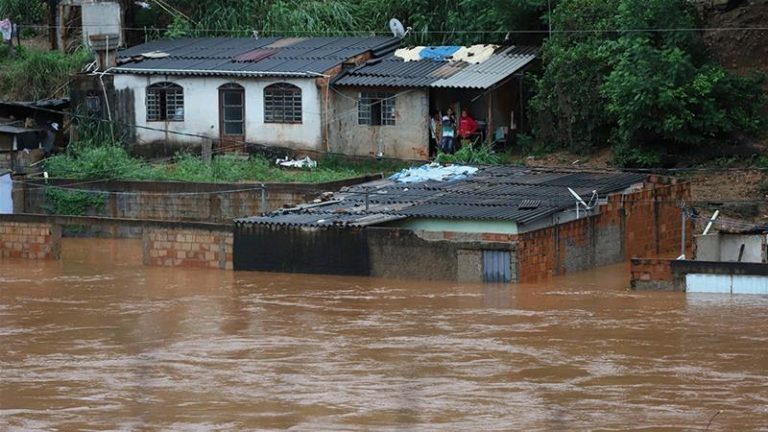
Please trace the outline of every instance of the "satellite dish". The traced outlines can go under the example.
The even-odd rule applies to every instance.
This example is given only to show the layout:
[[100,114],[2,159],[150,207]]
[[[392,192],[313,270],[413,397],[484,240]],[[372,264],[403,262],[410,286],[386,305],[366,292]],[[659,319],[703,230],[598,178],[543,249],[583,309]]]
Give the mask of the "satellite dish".
[[398,19],[394,18],[392,18],[389,22],[389,27],[395,37],[399,38],[403,38],[405,36],[406,32],[406,31],[403,25]]
[[572,188],[568,187],[568,190],[577,201],[577,202],[581,204],[586,208],[589,206],[587,204]]
[[592,190],[592,196],[590,199],[589,203],[585,202],[572,188],[568,187],[567,189],[576,200],[576,218],[578,219],[580,215],[580,205],[584,207],[585,211],[591,211],[596,206],[598,198],[597,190]]

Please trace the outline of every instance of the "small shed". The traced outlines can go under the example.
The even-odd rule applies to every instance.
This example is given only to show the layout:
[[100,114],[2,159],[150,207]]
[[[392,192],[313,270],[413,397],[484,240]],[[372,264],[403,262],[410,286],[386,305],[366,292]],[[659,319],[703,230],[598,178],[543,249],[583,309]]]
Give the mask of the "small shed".
[[435,141],[430,142],[430,118],[447,112],[449,106],[457,116],[465,107],[479,125],[477,140],[506,145],[514,142],[517,132],[528,128],[525,109],[528,96],[523,74],[536,63],[537,53],[535,48],[511,46],[476,45],[467,47],[452,46],[407,48],[398,50],[390,56],[373,59],[340,75],[334,82],[334,112],[331,117],[329,134],[332,151],[363,156],[385,156],[404,159],[425,159],[435,153]]

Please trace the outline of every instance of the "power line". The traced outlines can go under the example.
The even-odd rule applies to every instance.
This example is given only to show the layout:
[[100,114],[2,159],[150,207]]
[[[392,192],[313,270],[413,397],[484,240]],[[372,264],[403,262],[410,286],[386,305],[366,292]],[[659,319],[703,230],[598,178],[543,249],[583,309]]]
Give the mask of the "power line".
[[[644,28],[624,29],[620,28],[600,29],[553,29],[550,33],[547,29],[513,30],[438,30],[419,31],[415,29],[415,34],[517,34],[550,34],[609,33],[658,33],[681,32],[704,32],[757,31],[768,31],[768,26],[752,26],[748,27],[692,27],[670,28]],[[189,32],[245,33],[274,34],[284,33],[289,34],[304,34],[308,35],[319,34],[358,35],[389,35],[389,32],[381,30],[337,30],[319,31],[297,30],[293,29],[287,30],[244,28],[239,30],[228,28],[193,28]],[[138,31],[166,31],[171,27],[119,27],[123,30]],[[55,25],[33,24],[19,24],[18,28],[56,29],[60,27]],[[75,28],[104,27],[97,25],[69,26]]]

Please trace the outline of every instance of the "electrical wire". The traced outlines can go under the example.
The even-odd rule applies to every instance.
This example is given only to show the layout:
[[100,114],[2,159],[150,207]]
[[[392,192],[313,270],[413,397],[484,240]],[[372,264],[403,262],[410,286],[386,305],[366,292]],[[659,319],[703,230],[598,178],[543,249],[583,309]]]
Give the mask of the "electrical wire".
[[[599,29],[584,29],[552,30],[542,29],[520,30],[442,30],[417,31],[418,34],[517,34],[570,34],[593,33],[659,33],[682,32],[705,32],[709,31],[716,32],[745,31],[768,31],[768,26],[751,26],[749,27],[694,27],[672,28],[641,28],[629,29],[621,28]],[[323,32],[289,29],[291,30],[278,30],[272,29],[268,32],[255,29],[243,29],[239,30],[222,28],[192,28],[191,32],[224,33],[244,33],[257,31],[260,35],[267,34],[304,34],[308,35],[323,34]],[[388,35],[389,31],[379,30],[331,30],[324,34],[347,35]],[[140,31],[166,31],[171,27],[121,27],[121,30]],[[56,29],[60,26],[42,24],[18,24],[18,28]],[[98,25],[81,25],[79,26],[69,26],[74,28],[101,27]]]

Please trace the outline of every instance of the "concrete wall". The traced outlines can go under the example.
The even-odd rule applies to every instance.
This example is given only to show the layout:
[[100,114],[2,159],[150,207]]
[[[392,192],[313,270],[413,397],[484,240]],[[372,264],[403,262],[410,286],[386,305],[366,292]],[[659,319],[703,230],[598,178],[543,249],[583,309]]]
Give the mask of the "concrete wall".
[[755,234],[745,235],[720,233],[720,260],[725,261],[738,261],[741,246],[745,245],[741,262],[762,263],[766,262],[766,240],[764,235]]
[[514,234],[518,234],[518,227],[515,222],[507,221],[460,220],[450,219],[412,219],[392,224],[397,227],[417,231],[423,231],[444,232],[449,231],[465,233],[485,233]]
[[733,262],[738,261],[741,246],[744,245],[744,251],[741,262],[764,263],[768,262],[768,257],[766,253],[766,236],[759,234],[743,234],[717,233],[716,234],[700,235],[695,237],[696,243],[696,261],[728,261]]
[[11,221],[7,220],[0,220],[0,258],[48,259],[58,259],[60,255],[61,230],[59,226],[51,223],[26,220]]
[[229,231],[188,228],[169,229],[165,228],[148,228],[143,231],[144,259],[144,264],[152,266],[202,268],[233,269],[233,233]]
[[[179,182],[112,181],[94,182],[83,184],[74,180],[52,179],[47,183],[29,181],[17,186],[14,192],[15,213],[44,214],[50,212],[51,206],[47,199],[45,185],[65,188],[86,189],[104,193],[106,203],[101,211],[92,210],[91,215],[115,218],[186,221],[229,221],[234,218],[261,214],[261,183],[201,183]],[[371,180],[376,177],[363,177],[353,179],[317,184],[301,184],[277,183],[265,184],[268,210],[278,209],[288,205],[295,205],[307,202],[315,198],[322,192],[338,190],[342,187]]]
[[[167,141],[190,144],[199,144],[207,139],[218,140],[220,135],[219,126],[219,87],[228,83],[237,83],[245,88],[245,142],[268,145],[277,145],[294,149],[322,150],[322,108],[320,92],[314,79],[268,79],[172,76],[116,74],[114,78],[114,86],[119,96],[116,102],[119,106],[114,109],[133,113],[134,119],[128,121],[140,127],[136,129],[136,141],[140,143]],[[282,124],[264,123],[263,89],[274,83],[287,83],[295,85],[302,89],[302,124]],[[175,122],[147,122],[146,113],[146,87],[152,84],[166,81],[174,83],[184,87],[184,121]],[[187,136],[182,134],[189,134],[207,137]],[[160,130],[148,130],[141,127],[147,127]]]
[[394,278],[446,280],[469,282],[483,282],[482,250],[509,250],[511,259],[512,280],[517,281],[517,244],[513,242],[506,243],[482,241],[479,236],[472,235],[444,238],[442,233],[418,232],[386,228],[367,228],[371,276]]
[[695,259],[699,261],[720,261],[720,239],[718,233],[713,233],[715,234],[698,235],[694,237],[696,246],[695,251]]
[[380,150],[384,157],[414,160],[424,160],[428,158],[429,142],[429,99],[427,91],[422,89],[407,89],[391,88],[379,90],[396,94],[395,100],[396,116],[396,126],[371,126],[358,124],[358,101],[361,91],[380,91],[376,89],[339,88],[333,93],[328,130],[328,144],[331,152],[360,156],[376,156]]

